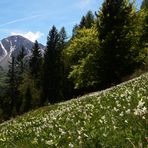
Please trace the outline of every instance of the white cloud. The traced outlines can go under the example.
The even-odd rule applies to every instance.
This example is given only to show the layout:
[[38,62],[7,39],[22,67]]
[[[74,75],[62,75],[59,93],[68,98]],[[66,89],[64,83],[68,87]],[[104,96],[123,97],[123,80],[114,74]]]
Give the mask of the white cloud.
[[34,41],[37,40],[43,36],[44,36],[44,34],[38,31],[39,32],[32,32],[31,31],[24,33],[16,32],[12,32],[11,35],[20,35],[32,41],[32,42],[36,42]]
[[[82,9],[86,10],[90,10],[94,7],[98,6],[99,4],[98,5],[98,0],[77,0],[75,3],[74,7],[78,8],[84,10]],[[104,0],[99,0],[99,3],[102,1]]]
[[80,0],[79,4],[77,6],[80,8],[84,8],[88,6],[90,4],[91,0]]

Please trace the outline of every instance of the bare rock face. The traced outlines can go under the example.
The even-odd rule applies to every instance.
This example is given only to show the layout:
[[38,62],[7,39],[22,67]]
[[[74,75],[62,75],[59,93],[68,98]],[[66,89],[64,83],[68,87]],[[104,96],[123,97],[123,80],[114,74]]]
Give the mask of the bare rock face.
[[[29,57],[30,56],[32,52],[31,51],[34,44],[33,42],[19,35],[14,35],[16,36],[12,36],[2,39],[0,42],[0,67],[4,68],[4,70],[7,66],[8,68],[8,63],[10,60],[12,55],[15,56],[17,56],[20,52],[22,48],[23,47],[25,51],[26,57]],[[43,54],[45,48],[46,47],[41,44],[39,44],[40,48]]]

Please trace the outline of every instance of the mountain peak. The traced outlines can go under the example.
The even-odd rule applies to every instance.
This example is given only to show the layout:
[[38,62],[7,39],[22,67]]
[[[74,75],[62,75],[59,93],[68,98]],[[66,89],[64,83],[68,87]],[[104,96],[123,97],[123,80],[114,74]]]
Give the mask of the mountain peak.
[[[1,40],[0,43],[0,66],[5,67],[7,67],[8,63],[9,60],[10,62],[11,55],[17,56],[21,50],[23,46],[25,51],[26,56],[30,56],[31,55],[31,51],[34,44],[33,42],[26,38],[22,36],[18,35],[13,35],[11,36],[10,36]],[[43,51],[45,48],[46,47],[41,44],[39,44],[41,50]]]

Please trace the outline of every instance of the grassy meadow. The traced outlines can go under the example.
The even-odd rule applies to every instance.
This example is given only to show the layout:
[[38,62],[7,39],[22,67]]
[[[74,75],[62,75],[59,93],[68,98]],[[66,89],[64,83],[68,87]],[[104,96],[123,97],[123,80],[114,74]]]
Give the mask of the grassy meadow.
[[47,106],[30,112],[9,121],[0,124],[0,147],[5,148],[72,148],[95,148],[104,147],[108,148],[113,147],[123,148],[144,147],[148,147],[148,73],[146,73],[137,78],[113,87],[103,91],[99,92],[92,93],[81,97],[73,99],[69,101]]

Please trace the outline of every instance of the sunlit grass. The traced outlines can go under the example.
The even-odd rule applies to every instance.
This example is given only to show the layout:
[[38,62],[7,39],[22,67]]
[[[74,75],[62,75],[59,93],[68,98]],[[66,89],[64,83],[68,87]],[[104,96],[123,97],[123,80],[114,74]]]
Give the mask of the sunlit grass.
[[92,147],[90,148],[107,147],[147,147],[148,139],[148,73],[135,79],[104,91],[94,93],[75,99],[65,102],[61,103],[51,106],[44,107],[26,114],[10,121],[4,123],[0,125],[0,147],[4,148],[5,147],[12,148],[16,147],[20,148],[53,147],[70,148],[74,147],[83,148]]

